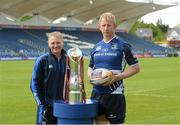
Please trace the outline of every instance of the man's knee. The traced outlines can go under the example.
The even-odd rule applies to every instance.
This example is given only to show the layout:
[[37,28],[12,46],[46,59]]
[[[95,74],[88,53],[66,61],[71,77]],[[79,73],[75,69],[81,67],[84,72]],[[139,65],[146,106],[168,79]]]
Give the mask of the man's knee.
[[105,115],[99,115],[101,116],[97,116],[95,119],[95,124],[108,124],[109,122]]

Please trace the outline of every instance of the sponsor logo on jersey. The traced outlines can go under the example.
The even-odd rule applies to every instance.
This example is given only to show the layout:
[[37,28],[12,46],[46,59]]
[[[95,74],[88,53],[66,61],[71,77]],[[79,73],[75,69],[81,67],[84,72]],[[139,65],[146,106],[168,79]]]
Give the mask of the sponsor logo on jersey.
[[117,56],[117,53],[95,53],[94,55],[95,57],[98,56]]

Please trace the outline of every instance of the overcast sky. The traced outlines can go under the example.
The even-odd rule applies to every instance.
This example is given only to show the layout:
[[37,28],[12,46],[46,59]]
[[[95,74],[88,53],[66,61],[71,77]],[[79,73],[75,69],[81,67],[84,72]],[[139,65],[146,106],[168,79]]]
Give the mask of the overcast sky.
[[180,24],[180,0],[176,0],[179,1],[179,5],[177,6],[171,7],[166,9],[160,10],[156,12],[151,13],[146,15],[141,18],[144,22],[149,23],[154,23],[154,25],[157,21],[157,20],[161,18],[163,23],[164,24],[168,24],[171,28],[177,25],[178,24]]

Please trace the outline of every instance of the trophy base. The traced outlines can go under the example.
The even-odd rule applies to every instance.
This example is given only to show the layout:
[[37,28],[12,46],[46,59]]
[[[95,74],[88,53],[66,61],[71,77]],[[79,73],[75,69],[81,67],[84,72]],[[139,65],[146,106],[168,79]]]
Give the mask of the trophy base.
[[82,101],[81,97],[82,95],[80,91],[70,91],[69,96],[69,103],[72,104],[81,103]]
[[68,102],[68,104],[61,100],[59,100],[54,102],[54,112],[53,112],[55,117],[57,117],[58,124],[94,124],[94,119],[98,114],[98,102],[94,100],[87,100],[86,103],[70,104]]

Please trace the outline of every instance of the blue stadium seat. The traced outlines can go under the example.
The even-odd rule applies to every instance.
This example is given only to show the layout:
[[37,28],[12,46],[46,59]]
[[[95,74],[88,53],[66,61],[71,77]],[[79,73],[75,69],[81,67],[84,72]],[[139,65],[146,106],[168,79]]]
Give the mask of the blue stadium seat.
[[[54,30],[26,29],[6,28],[4,28],[0,30],[0,45],[1,43],[0,52],[0,57],[5,56],[11,57],[16,56],[25,56],[36,57],[48,51],[47,41],[47,37],[46,34],[53,31]],[[70,48],[78,46],[83,52],[85,56],[88,56],[90,53],[95,44],[102,39],[102,36],[100,32],[96,31],[92,31],[72,30],[58,30],[63,34],[65,43],[63,47],[67,50]],[[123,39],[133,46],[132,47],[132,48],[134,52],[139,54],[140,53],[150,52],[154,54],[168,52],[167,48],[162,47],[157,45],[150,41],[148,41],[130,34],[123,32],[117,32],[116,34],[122,39]]]

